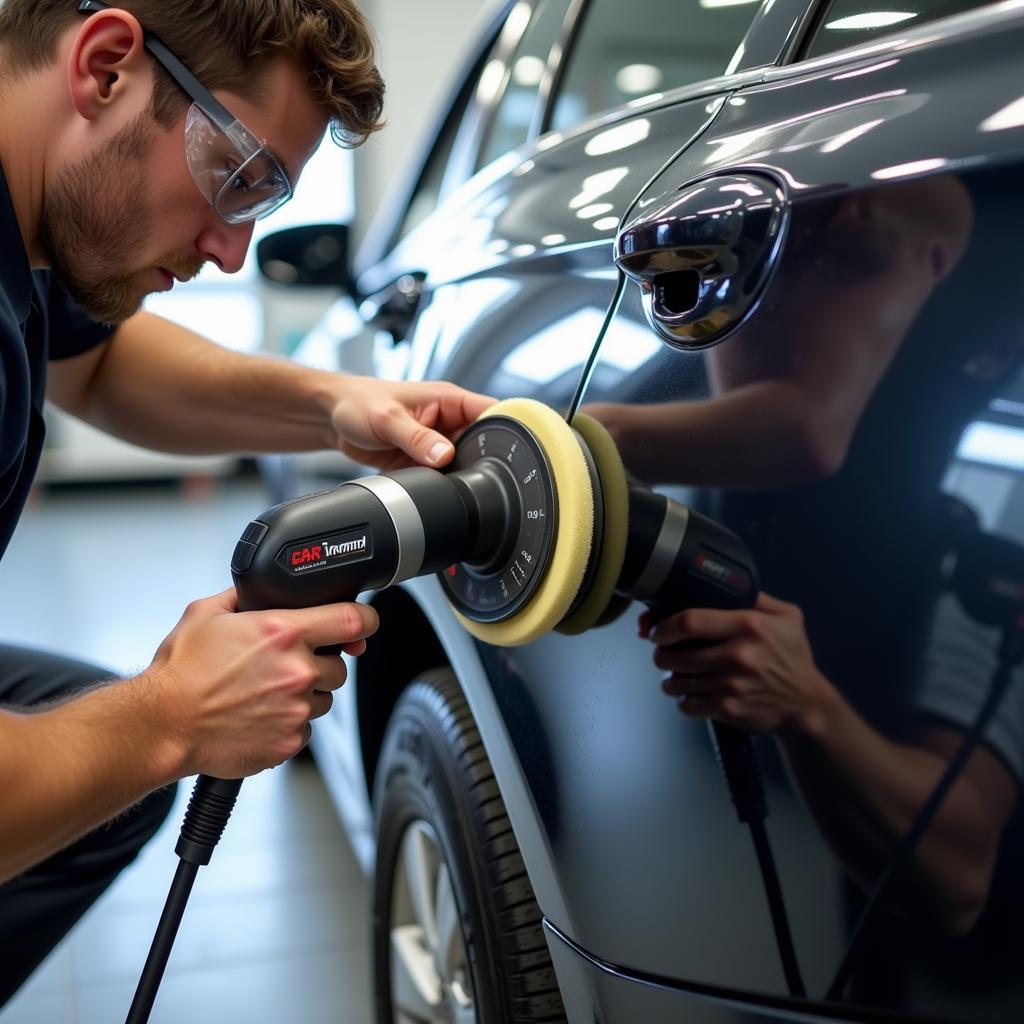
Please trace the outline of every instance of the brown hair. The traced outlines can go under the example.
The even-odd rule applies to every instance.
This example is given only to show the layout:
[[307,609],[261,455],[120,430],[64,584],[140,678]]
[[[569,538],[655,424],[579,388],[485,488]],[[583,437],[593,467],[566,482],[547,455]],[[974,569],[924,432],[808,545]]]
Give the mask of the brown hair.
[[[384,83],[375,64],[374,39],[368,21],[352,0],[116,0],[110,5],[131,12],[144,28],[160,38],[208,89],[224,89],[251,97],[255,82],[270,60],[279,57],[291,58],[307,70],[313,98],[329,113],[334,140],[345,147],[357,146],[382,126]],[[44,66],[54,59],[59,38],[76,20],[83,21],[75,0],[0,0],[0,38],[6,70],[14,75]],[[155,118],[165,125],[178,116],[187,98],[161,67],[155,76],[152,108]]]

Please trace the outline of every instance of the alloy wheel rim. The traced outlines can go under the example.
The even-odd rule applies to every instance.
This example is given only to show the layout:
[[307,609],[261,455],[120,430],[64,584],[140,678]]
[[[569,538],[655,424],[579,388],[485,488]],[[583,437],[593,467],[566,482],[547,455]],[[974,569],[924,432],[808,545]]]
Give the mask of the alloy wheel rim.
[[467,952],[460,921],[460,915],[448,866],[435,831],[426,821],[414,820],[405,830],[393,871],[390,928],[390,966],[391,996],[396,1024],[478,1024]]

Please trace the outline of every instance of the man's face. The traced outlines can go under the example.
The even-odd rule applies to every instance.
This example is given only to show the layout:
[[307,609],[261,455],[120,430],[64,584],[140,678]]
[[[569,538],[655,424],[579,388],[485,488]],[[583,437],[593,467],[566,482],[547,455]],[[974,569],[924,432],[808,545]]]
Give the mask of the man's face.
[[[147,111],[122,127],[98,148],[59,169],[43,197],[38,240],[45,258],[69,293],[94,319],[117,324],[136,314],[147,294],[172,288],[175,280],[192,279],[208,260],[230,274],[241,268],[253,232],[253,224],[228,225],[219,219],[192,179],[185,160],[183,115],[168,129],[161,127]],[[280,62],[267,71],[266,99],[259,104],[228,93],[215,94],[259,139],[265,139],[280,158],[292,184],[324,134],[327,119],[306,90],[300,70]]]

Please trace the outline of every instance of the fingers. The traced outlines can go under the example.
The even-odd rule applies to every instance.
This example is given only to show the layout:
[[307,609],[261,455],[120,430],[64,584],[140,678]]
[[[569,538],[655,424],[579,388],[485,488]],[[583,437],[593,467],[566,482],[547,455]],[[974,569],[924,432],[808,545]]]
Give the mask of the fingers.
[[218,614],[237,611],[237,595],[233,586],[219,593],[205,598],[196,599],[190,602],[186,610],[187,616],[206,618]]
[[781,600],[763,591],[758,595],[758,600],[755,606],[758,610],[770,614],[779,614],[795,607],[787,602]]
[[446,465],[455,454],[452,439],[457,438],[464,428],[478,419],[483,412],[496,402],[494,398],[452,386],[439,388],[436,384],[425,385],[432,400],[417,416],[408,414],[412,425],[406,428],[409,432],[408,443],[395,442],[397,446],[421,463],[432,466]]
[[[283,623],[296,630],[304,643],[312,649],[335,645],[359,644],[364,638],[375,634],[379,624],[377,612],[371,606],[354,602],[345,602],[302,609],[280,610],[268,613],[273,623]],[[259,616],[265,613],[251,613]]]
[[322,693],[318,691],[314,691],[310,699],[309,721],[311,721],[324,716],[329,712],[333,704],[333,695],[330,693]]
[[658,646],[675,644],[686,639],[723,640],[746,633],[757,636],[759,631],[756,622],[756,614],[799,616],[799,608],[762,591],[753,609],[737,610],[722,610],[693,608],[682,611],[656,622],[649,609],[639,616],[638,631],[641,638],[649,638]]
[[747,612],[740,612],[693,608],[668,617],[651,626],[648,637],[658,646],[672,645],[684,640],[706,640],[719,641],[731,638],[739,633],[744,625],[743,616],[751,614]]
[[653,659],[656,666],[675,672],[696,674],[729,669],[740,671],[749,670],[753,667],[754,655],[741,641],[713,644],[696,643],[692,641],[683,641],[676,645],[670,646],[660,645],[655,648]]
[[[454,456],[454,447],[451,441],[441,433],[426,425],[403,405],[396,405],[389,410],[389,415],[379,417],[377,430],[382,442],[400,450],[419,463],[427,466],[436,467],[446,464]],[[436,405],[432,414],[424,413],[423,418],[432,422],[436,419]]]
[[745,724],[742,720],[742,704],[727,692],[728,688],[724,682],[716,677],[700,677],[673,675],[662,680],[662,688],[665,693],[675,698],[678,709],[688,717],[702,719],[714,719],[741,727]]
[[347,678],[347,667],[345,663],[340,657],[331,655],[313,657],[317,670],[317,678],[313,685],[313,690],[321,692],[329,692],[340,688],[345,682]]
[[442,423],[453,429],[458,429],[473,422],[497,401],[493,397],[459,389],[456,393],[450,396],[442,395]]
[[662,691],[671,696],[678,697],[696,695],[712,695],[713,681],[709,676],[688,675],[679,673],[673,673],[662,680]]
[[714,698],[706,695],[691,695],[677,700],[677,706],[682,713],[690,718],[707,719],[714,717],[715,703]]

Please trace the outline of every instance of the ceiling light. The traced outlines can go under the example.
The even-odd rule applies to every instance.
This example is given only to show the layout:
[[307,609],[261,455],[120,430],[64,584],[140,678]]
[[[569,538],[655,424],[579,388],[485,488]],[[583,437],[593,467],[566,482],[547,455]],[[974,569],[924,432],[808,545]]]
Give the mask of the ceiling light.
[[637,96],[651,93],[657,90],[664,78],[662,70],[655,65],[639,63],[622,67],[615,76],[615,83],[618,89],[623,93],[630,96]]
[[630,147],[646,140],[650,133],[651,123],[646,117],[621,124],[601,132],[591,138],[584,147],[585,153],[589,156],[599,156],[622,150]]
[[991,132],[1017,128],[1024,126],[1024,97],[1020,97],[984,120],[979,127],[982,132]]
[[541,82],[545,69],[545,63],[539,57],[527,55],[518,59],[514,65],[513,76],[516,83],[528,88],[536,86]]
[[872,172],[871,178],[878,180],[888,180],[920,175],[943,169],[949,162],[944,158],[930,158],[884,168]]
[[826,24],[824,28],[832,30],[866,30],[889,27],[911,19],[917,16],[916,12],[882,11],[867,12],[842,18]]

